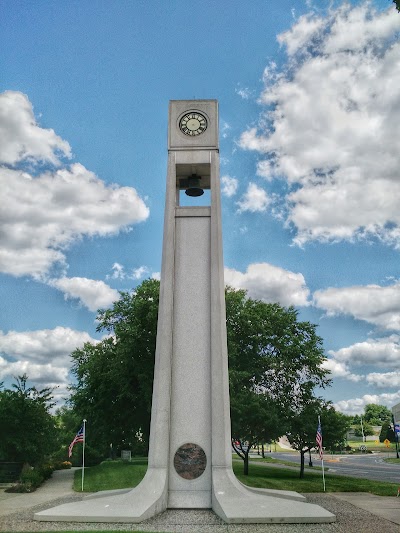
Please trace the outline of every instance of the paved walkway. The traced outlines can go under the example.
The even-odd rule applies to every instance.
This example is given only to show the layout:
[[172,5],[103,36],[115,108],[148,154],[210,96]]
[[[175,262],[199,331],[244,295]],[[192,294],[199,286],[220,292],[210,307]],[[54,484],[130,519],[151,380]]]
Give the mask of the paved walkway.
[[3,488],[0,491],[0,517],[4,516],[32,507],[64,497],[77,494],[72,488],[75,468],[54,471],[52,477],[48,480],[40,487],[32,493],[6,493]]
[[[33,512],[28,511],[32,508],[40,506],[44,508],[51,507],[51,502],[62,498],[79,497],[79,493],[72,491],[72,483],[75,469],[55,471],[50,479],[36,491],[28,494],[6,493],[0,489],[0,531],[4,531],[2,525],[8,523],[8,517],[14,513],[23,514],[29,513],[31,523],[29,530],[43,531],[47,530],[46,525],[51,523],[32,521]],[[364,516],[367,521],[369,517],[374,518],[369,513],[387,521],[383,523],[379,522],[382,531],[400,532],[400,497],[382,497],[365,493],[327,493],[318,495],[306,495],[310,502],[317,497],[322,498],[322,502],[316,502],[327,507],[333,505],[332,512],[336,512],[345,507],[347,514],[352,513],[354,521],[363,521]],[[185,521],[179,525],[181,529],[170,529],[170,526],[163,528],[161,524],[161,531],[192,531],[192,527],[189,528],[190,519],[187,512],[181,512]],[[342,529],[337,529],[338,524],[331,524],[329,528],[320,526],[319,531],[346,531]],[[258,526],[242,525],[244,531],[259,531]],[[89,528],[89,524],[67,524],[75,529]],[[305,524],[297,527],[296,531],[303,531],[303,528],[308,527],[308,531],[314,531],[314,526]],[[177,526],[179,511],[169,512]],[[230,526],[226,531],[237,531],[239,527]],[[202,531],[202,528],[193,524],[193,531]],[[6,531],[23,531],[22,527],[15,529],[6,529]],[[107,529],[103,523],[98,529]],[[57,529],[62,529],[63,525],[59,523]],[[152,531],[157,530],[154,522]],[[96,525],[91,523],[90,529]],[[198,514],[205,514],[201,510]],[[354,529],[355,532],[363,529]],[[348,527],[347,531],[353,531]],[[212,528],[212,531],[220,530]]]

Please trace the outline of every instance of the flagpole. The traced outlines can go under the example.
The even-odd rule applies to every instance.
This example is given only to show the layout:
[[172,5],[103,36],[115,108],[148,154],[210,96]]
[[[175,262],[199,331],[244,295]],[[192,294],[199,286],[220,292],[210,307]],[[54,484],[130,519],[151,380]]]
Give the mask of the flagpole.
[[83,435],[82,462],[82,474],[81,491],[83,491],[84,487],[84,478],[85,460],[85,452],[86,432],[86,424],[87,420],[85,419],[83,419]]
[[[324,493],[326,490],[325,480],[324,469],[324,461],[323,457],[322,440],[321,442],[321,446],[320,450],[321,456],[322,469],[323,483],[323,487]],[[318,414],[318,422],[320,428],[321,426],[320,417]]]

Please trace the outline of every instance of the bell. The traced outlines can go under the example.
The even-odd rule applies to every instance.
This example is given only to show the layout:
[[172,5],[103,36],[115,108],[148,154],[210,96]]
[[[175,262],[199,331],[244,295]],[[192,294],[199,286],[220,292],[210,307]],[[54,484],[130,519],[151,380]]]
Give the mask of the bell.
[[200,187],[200,176],[196,175],[197,174],[192,174],[191,176],[187,178],[187,184],[188,188],[185,190],[185,194],[192,197],[198,197],[204,194],[204,190]]

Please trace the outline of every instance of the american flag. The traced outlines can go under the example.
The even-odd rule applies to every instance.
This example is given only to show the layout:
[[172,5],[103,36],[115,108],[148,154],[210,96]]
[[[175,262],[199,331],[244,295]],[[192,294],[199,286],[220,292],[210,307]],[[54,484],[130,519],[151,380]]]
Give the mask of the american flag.
[[318,419],[318,424],[316,436],[316,443],[319,451],[319,455],[321,460],[323,459],[322,437],[322,431],[320,419]]
[[78,442],[84,442],[84,427],[82,426],[79,430],[69,446],[68,451],[68,457],[70,458],[72,454],[73,446]]

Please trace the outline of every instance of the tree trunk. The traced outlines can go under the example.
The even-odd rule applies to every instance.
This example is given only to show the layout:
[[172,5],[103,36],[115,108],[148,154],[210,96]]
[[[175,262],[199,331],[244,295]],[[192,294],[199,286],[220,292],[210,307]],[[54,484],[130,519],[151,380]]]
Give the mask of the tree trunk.
[[300,475],[300,479],[303,479],[304,477],[304,468],[305,450],[301,450],[300,452],[301,456]]
[[265,453],[264,444],[262,444],[262,458],[265,458]]
[[248,475],[249,473],[249,454],[250,446],[246,452],[245,451],[244,460],[244,469],[243,473],[244,475]]
[[313,465],[311,453],[311,449],[309,449],[309,467],[313,467]]

